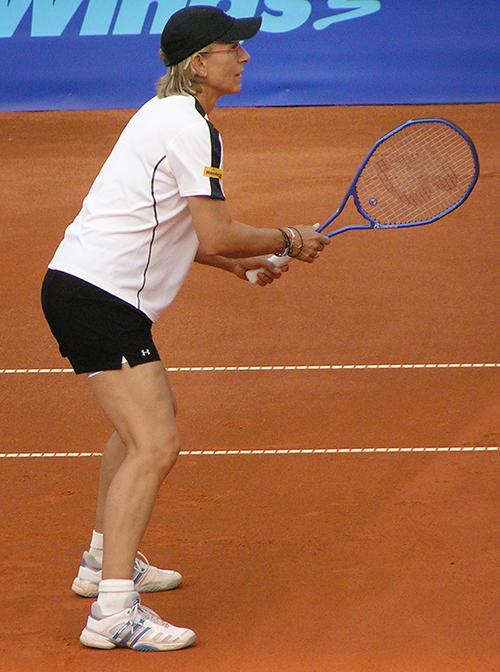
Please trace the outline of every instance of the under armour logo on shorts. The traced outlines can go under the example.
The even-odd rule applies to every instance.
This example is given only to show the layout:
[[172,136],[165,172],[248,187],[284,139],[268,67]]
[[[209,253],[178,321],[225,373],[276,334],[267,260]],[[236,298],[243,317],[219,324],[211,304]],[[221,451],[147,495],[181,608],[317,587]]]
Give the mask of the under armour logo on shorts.
[[144,349],[140,351],[142,352],[141,353],[144,358],[147,355],[151,355],[151,353],[149,349]]

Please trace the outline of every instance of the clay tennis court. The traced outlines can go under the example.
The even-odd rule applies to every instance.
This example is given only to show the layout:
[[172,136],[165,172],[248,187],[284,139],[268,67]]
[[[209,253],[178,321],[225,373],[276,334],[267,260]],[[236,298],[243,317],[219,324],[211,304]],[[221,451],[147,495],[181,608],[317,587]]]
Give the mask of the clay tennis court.
[[221,271],[195,266],[179,297],[155,327],[155,337],[177,395],[184,452],[162,489],[142,550],[154,564],[176,568],[184,574],[183,588],[145,597],[144,602],[173,622],[194,628],[200,640],[189,650],[146,656],[127,650],[87,650],[77,641],[90,605],[69,590],[93,524],[99,455],[111,430],[93,400],[85,377],[75,377],[60,357],[39,308],[39,287],[49,259],[131,111],[1,114],[2,147],[2,271],[0,393],[3,617],[0,641],[1,671],[167,670],[175,672],[485,672],[498,667],[498,574],[499,342],[495,300],[498,287],[498,107],[491,105],[352,107],[219,110],[212,118],[224,137],[227,194],[234,217],[257,225],[304,224],[326,219],[337,206],[366,151],[379,136],[410,117],[443,116],[463,127],[474,138],[481,161],[481,177],[464,207],[434,225],[401,231],[353,232],[337,237],[315,265],[297,264],[273,287],[254,288]]

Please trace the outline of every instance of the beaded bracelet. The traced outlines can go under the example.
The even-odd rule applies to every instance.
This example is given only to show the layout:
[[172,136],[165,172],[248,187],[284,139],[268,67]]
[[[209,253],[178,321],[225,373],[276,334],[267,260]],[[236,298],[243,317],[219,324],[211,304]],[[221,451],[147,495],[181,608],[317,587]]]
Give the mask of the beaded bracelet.
[[276,252],[274,256],[280,257],[289,256],[292,246],[293,242],[286,229],[278,227],[278,230],[282,233],[284,242],[284,249],[280,252]]
[[[299,257],[299,256],[302,251],[304,244],[303,238],[300,232],[297,228],[293,227],[288,227],[287,231],[290,231],[293,238],[292,241],[292,246],[289,255],[291,258],[295,258]],[[299,248],[293,255],[292,253],[293,247],[295,243],[296,235],[300,239]]]

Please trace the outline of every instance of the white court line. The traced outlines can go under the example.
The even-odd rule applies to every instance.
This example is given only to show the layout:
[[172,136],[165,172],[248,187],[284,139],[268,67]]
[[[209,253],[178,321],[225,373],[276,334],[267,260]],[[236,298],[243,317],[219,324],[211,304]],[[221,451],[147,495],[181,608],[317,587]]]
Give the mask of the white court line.
[[[181,451],[180,456],[251,456],[274,455],[309,455],[354,454],[389,454],[412,453],[491,453],[500,451],[500,446],[458,446],[456,447],[386,447],[307,449],[263,449],[219,450],[203,450]],[[20,453],[0,453],[0,459],[41,458],[78,458],[99,457],[103,454],[99,452],[39,452],[33,453],[24,452]]]
[[[371,370],[422,370],[465,369],[492,369],[500,367],[500,363],[495,362],[483,363],[467,363],[453,362],[451,363],[407,363],[355,364],[302,365],[252,365],[230,366],[192,366],[166,367],[167,372],[178,373],[221,372],[259,372],[282,371],[304,371]],[[73,373],[72,368],[0,368],[0,375],[15,374],[50,374]]]

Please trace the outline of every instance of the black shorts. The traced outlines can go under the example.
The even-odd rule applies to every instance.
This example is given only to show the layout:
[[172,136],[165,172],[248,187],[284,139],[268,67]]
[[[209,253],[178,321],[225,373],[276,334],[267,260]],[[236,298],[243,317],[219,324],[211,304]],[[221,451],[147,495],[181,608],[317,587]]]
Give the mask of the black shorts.
[[123,357],[131,367],[144,363],[161,360],[151,334],[152,321],[142,312],[127,302],[75,276],[57,270],[49,270],[44,278],[41,295],[43,311],[51,330],[59,345],[61,355],[69,359],[76,374],[121,369]]

